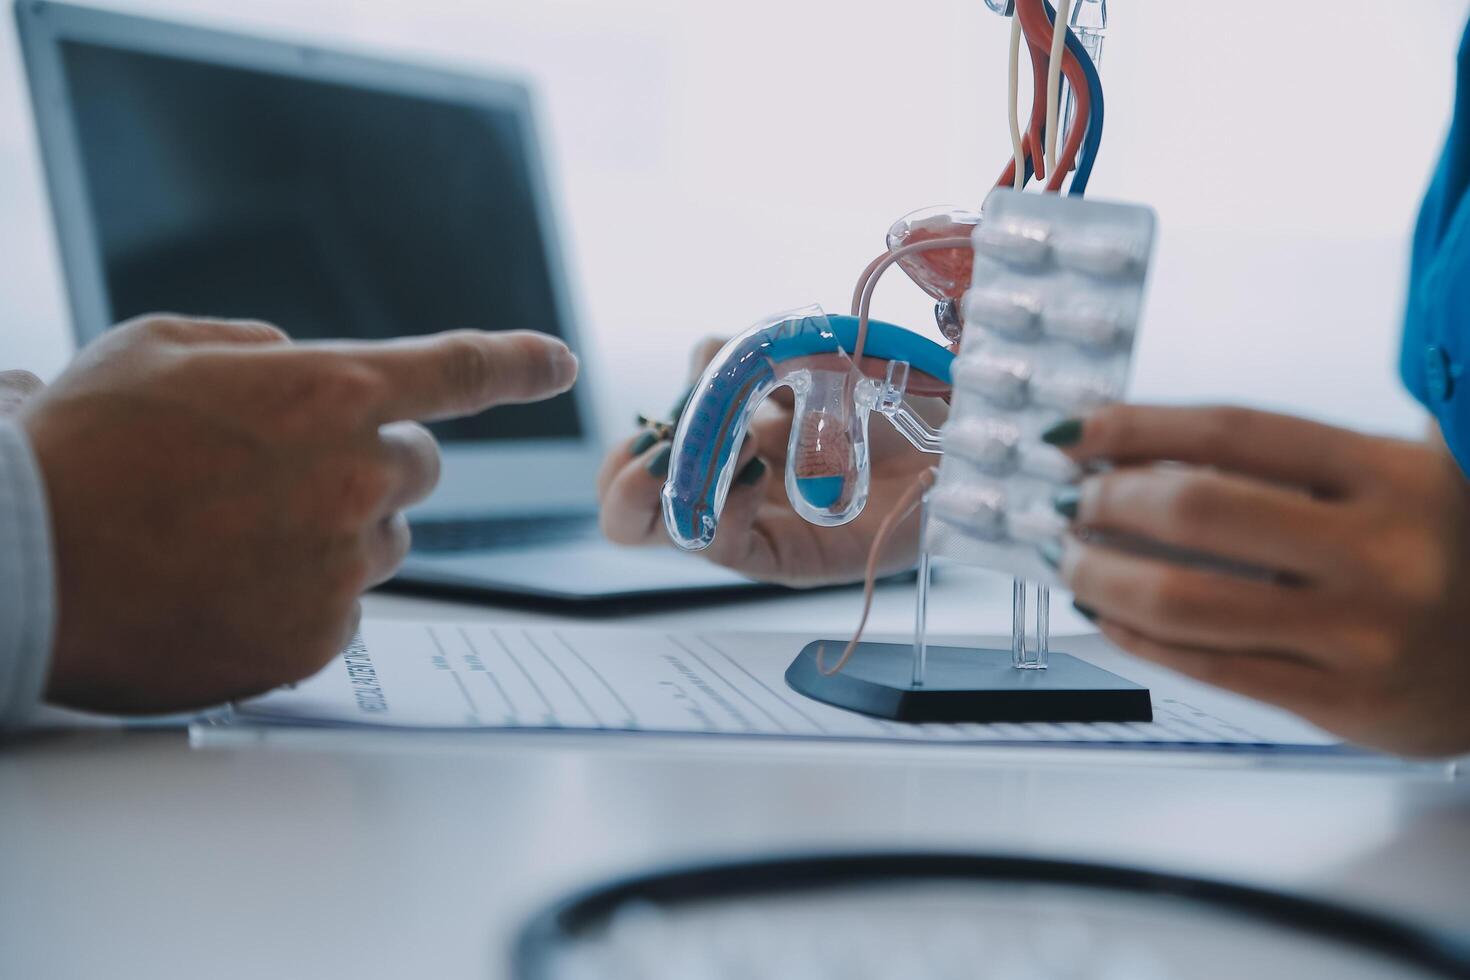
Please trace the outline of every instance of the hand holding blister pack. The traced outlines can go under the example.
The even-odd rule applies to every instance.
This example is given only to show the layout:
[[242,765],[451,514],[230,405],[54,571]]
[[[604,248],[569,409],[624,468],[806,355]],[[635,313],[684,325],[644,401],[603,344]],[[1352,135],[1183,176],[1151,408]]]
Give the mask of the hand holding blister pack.
[[1056,572],[1041,550],[1058,542],[1068,525],[1053,507],[1057,491],[1081,478],[1077,466],[1041,437],[1053,425],[1124,397],[1133,356],[1155,230],[1154,215],[1149,208],[1000,190],[987,201],[984,223],[974,233],[973,279],[963,301],[964,330],[961,352],[952,370],[954,389],[950,418],[943,431],[944,456],[930,500],[926,545],[931,554],[1007,572],[1030,581],[1056,583]]

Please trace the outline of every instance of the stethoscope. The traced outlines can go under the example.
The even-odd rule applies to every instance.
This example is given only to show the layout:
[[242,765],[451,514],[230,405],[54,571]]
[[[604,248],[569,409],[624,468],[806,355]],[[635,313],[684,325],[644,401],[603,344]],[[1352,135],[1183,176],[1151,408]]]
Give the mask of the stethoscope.
[[1339,950],[1372,955],[1431,976],[1470,978],[1470,946],[1465,939],[1441,935],[1388,917],[1316,899],[1234,883],[1119,866],[1014,856],[932,853],[877,853],[800,856],[693,866],[623,878],[573,894],[538,913],[521,931],[513,952],[515,980],[555,980],[557,958],[633,907],[672,911],[702,903],[749,901],[887,886],[913,885],[1046,886],[1083,890],[1099,897],[1162,899],[1191,903],[1193,909],[1291,933],[1305,941],[1331,944]]

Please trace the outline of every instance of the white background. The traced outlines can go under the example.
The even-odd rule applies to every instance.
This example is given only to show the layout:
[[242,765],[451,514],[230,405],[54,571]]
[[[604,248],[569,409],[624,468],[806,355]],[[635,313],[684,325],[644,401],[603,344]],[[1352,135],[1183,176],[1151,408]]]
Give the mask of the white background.
[[[529,75],[540,91],[576,291],[615,432],[636,407],[661,411],[679,387],[688,347],[703,334],[735,331],[766,313],[815,301],[839,311],[893,218],[924,205],[979,203],[1007,156],[1004,105],[1006,24],[976,0],[751,0],[738,4],[675,0],[250,0],[158,0],[119,8],[427,61]],[[1133,389],[1140,400],[1234,400],[1279,407],[1383,431],[1416,432],[1420,415],[1395,382],[1394,365],[1409,229],[1452,107],[1454,55],[1466,14],[1465,0],[1315,4],[1115,0],[1103,74],[1110,112],[1094,195],[1149,203],[1159,210],[1164,234]],[[54,375],[71,352],[65,305],[18,49],[8,17],[0,36],[0,363]],[[878,293],[878,313],[925,330],[932,321],[922,294],[897,277]]]

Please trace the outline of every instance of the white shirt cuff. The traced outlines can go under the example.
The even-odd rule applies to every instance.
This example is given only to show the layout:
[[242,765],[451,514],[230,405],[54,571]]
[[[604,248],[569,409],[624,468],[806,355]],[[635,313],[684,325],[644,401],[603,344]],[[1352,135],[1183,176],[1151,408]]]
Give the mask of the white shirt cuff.
[[0,420],[0,729],[22,725],[41,701],[48,671],[55,624],[56,606],[51,533],[43,476],[23,429],[14,421]]

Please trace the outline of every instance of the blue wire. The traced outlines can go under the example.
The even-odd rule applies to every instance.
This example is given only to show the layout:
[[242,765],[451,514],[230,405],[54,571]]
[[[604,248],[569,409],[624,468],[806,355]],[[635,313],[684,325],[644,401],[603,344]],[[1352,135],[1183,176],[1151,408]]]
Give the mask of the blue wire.
[[[1090,107],[1088,127],[1080,153],[1076,171],[1068,192],[1072,196],[1081,196],[1085,194],[1099,152],[1103,131],[1105,112],[1104,100],[1100,77],[1093,61],[1078,37],[1068,26],[1066,42],[1068,49],[1077,59],[1084,73],[1090,92]],[[1043,0],[1048,17],[1055,29],[1056,11],[1050,0]]]

